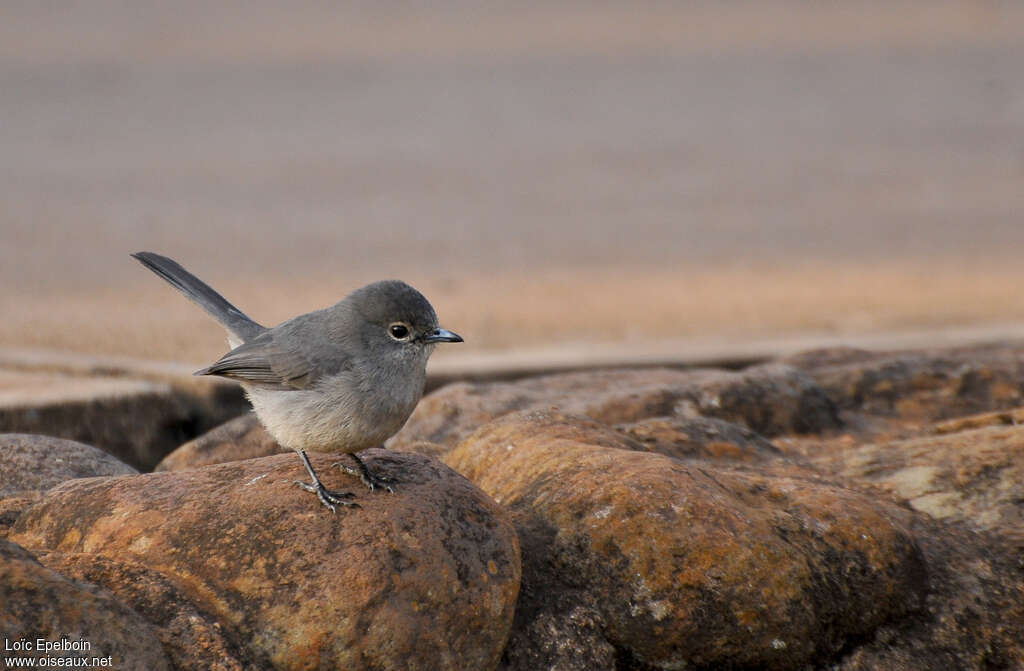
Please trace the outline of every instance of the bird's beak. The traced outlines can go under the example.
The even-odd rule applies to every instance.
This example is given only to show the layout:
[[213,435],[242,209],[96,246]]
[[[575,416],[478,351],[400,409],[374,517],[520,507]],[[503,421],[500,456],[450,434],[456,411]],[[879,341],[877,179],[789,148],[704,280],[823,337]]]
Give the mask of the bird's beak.
[[455,343],[464,342],[463,338],[457,334],[451,331],[441,328],[439,328],[424,338],[422,342],[429,343],[435,343],[444,342]]

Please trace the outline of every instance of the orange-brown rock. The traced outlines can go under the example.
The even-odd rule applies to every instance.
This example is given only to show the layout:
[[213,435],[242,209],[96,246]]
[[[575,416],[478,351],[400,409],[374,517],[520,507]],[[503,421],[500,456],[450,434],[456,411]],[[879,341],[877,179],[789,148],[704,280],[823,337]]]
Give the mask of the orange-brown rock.
[[988,412],[954,418],[936,423],[932,428],[932,433],[947,434],[992,426],[1012,426],[1024,423],[1024,408],[1017,408]]
[[508,634],[520,578],[519,547],[506,512],[464,478],[437,461],[418,455],[371,450],[362,454],[373,470],[394,480],[395,493],[369,492],[360,482],[331,469],[331,455],[309,455],[329,486],[351,490],[359,507],[332,514],[312,496],[291,484],[305,475],[293,454],[214,465],[197,470],[67,482],[19,518],[11,538],[27,547],[65,553],[82,553],[123,563],[138,563],[163,575],[202,611],[217,618],[228,640],[244,642],[248,656],[273,669],[487,669],[496,666]]
[[877,487],[936,519],[964,521],[972,528],[997,532],[1003,539],[1015,544],[1020,552],[1024,552],[1024,426],[995,426],[938,435],[927,435],[910,439],[861,445],[849,445],[825,443],[819,446],[810,445],[804,448],[809,462],[818,469],[862,485]]
[[840,671],[895,671],[945,669],[1024,669],[1024,581],[1019,550],[1008,548],[996,535],[965,530],[962,525],[938,522],[920,514],[915,516],[912,529],[927,566],[927,590],[920,607],[906,617],[887,623],[828,668]]
[[530,378],[514,382],[478,383],[459,383],[446,386],[424,398],[406,425],[390,443],[394,447],[417,441],[427,441],[451,447],[490,420],[519,410],[545,410],[553,407],[568,413],[586,416],[608,425],[630,423],[656,417],[713,417],[741,424],[764,435],[771,436],[784,433],[814,433],[838,428],[840,424],[832,402],[807,374],[791,367],[774,364],[756,367],[740,372],[712,370],[630,369],[581,372]]
[[874,352],[850,349],[819,350],[804,353],[787,359],[787,363],[807,372],[827,393],[840,409],[905,421],[921,423],[986,411],[1016,407],[1024,403],[1024,348],[1011,345],[989,346],[913,352]]
[[289,450],[280,446],[263,427],[254,413],[249,412],[233,419],[182,445],[169,454],[156,466],[155,471],[174,471],[289,452]]
[[513,512],[523,545],[523,590],[505,668],[614,669],[617,659],[658,668],[797,668],[833,654],[914,607],[923,596],[925,574],[920,552],[902,524],[907,512],[852,491],[818,481],[795,468],[793,477],[761,475],[682,461],[658,454],[586,442],[587,428],[536,420],[536,412],[507,416],[481,428],[446,455],[444,459]]
[[798,369],[780,363],[771,363],[751,367],[735,373],[723,372],[700,381],[694,393],[694,403],[699,414],[742,424],[762,435],[770,437],[782,434],[799,434],[828,432],[842,426],[835,405],[813,378]]
[[[6,644],[0,658],[13,661],[18,658],[85,658],[89,660],[111,657],[112,668],[135,670],[159,671],[171,668],[158,640],[155,629],[139,615],[105,591],[93,585],[68,579],[44,566],[30,553],[13,542],[0,539],[0,629]],[[88,644],[89,649],[45,652],[36,650],[36,641],[59,642],[63,637],[73,642],[83,641]],[[28,641],[32,650],[6,650],[20,640]]]
[[49,552],[39,559],[44,565],[73,580],[101,585],[115,597],[138,613],[155,628],[156,634],[174,669],[202,669],[212,671],[259,671],[267,665],[254,659],[247,652],[245,643],[230,638],[232,632],[221,626],[212,615],[199,609],[171,579],[141,564],[120,562],[94,554]]
[[622,432],[585,416],[575,415],[556,409],[546,409],[519,412],[508,415],[487,424],[489,431],[488,435],[495,441],[500,441],[506,438],[511,441],[518,441],[526,439],[547,440],[562,440],[580,442],[603,447],[628,450],[645,451],[645,446]]
[[681,459],[710,460],[731,463],[760,463],[779,458],[782,454],[773,444],[752,430],[729,422],[712,418],[697,417],[691,418],[669,417],[665,418],[652,418],[629,424],[617,425],[617,429],[642,445],[646,450]]
[[479,427],[497,417],[521,410],[547,410],[553,407],[572,414],[593,416],[588,410],[600,415],[598,408],[615,400],[631,407],[630,418],[615,421],[635,421],[643,418],[671,414],[678,398],[670,391],[690,380],[691,374],[667,369],[602,371],[553,375],[508,382],[450,384],[424,397],[405,426],[388,444],[398,450],[404,442],[427,441],[452,447]]
[[4,498],[0,498],[0,538],[5,538],[9,530],[25,510],[42,498],[42,492],[31,492]]

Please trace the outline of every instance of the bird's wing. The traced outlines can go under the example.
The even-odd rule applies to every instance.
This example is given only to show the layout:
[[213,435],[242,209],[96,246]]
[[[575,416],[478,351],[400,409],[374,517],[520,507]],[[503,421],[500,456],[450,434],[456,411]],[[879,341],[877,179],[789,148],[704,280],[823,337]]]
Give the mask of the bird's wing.
[[283,347],[275,339],[272,331],[267,331],[227,353],[214,364],[195,373],[197,375],[216,375],[254,384],[264,387],[283,390],[306,389],[313,385],[321,376],[324,371],[314,365],[300,352]]

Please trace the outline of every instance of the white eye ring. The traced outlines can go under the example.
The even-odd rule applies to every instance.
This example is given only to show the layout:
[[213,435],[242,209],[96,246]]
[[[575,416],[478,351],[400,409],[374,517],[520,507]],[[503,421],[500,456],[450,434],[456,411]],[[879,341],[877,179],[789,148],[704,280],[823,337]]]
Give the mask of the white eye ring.
[[387,332],[391,338],[397,341],[406,341],[411,337],[412,331],[408,324],[401,322],[396,322],[388,325]]

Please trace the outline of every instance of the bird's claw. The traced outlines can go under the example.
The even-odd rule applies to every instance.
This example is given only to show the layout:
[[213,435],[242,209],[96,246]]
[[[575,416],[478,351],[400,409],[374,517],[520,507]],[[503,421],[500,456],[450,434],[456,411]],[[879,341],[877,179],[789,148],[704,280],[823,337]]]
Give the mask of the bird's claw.
[[294,481],[295,485],[309,492],[316,494],[321,503],[333,512],[336,512],[336,505],[341,505],[356,508],[360,508],[359,504],[352,501],[346,500],[354,497],[354,494],[347,492],[340,492],[329,490],[320,483],[308,483],[300,481]]
[[394,490],[389,483],[393,482],[392,478],[370,474],[368,477],[363,476],[359,479],[369,488],[371,492],[377,487],[394,494]]
[[377,487],[394,494],[394,489],[389,485],[395,481],[392,478],[381,475],[376,475],[370,472],[363,461],[354,454],[350,454],[356,463],[358,467],[353,467],[340,462],[336,462],[331,465],[339,468],[349,474],[358,477],[360,480],[372,493]]

